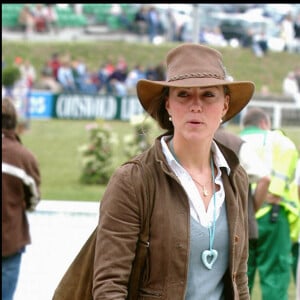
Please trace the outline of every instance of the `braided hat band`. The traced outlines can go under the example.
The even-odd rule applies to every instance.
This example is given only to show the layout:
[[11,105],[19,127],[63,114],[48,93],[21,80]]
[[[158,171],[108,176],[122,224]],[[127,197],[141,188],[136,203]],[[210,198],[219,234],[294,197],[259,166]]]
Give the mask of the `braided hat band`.
[[189,73],[191,74],[187,74],[177,75],[172,77],[167,81],[170,82],[184,79],[191,78],[214,78],[222,80],[224,80],[224,77],[217,74],[209,73]]

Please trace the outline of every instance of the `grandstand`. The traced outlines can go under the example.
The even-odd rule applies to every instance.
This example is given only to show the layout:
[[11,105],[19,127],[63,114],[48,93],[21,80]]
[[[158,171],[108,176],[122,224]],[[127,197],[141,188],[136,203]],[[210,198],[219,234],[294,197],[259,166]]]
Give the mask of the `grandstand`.
[[[129,23],[133,22],[135,14],[138,8],[138,5],[122,3],[117,6],[115,11],[114,4],[98,4],[89,3],[81,5],[81,13],[77,13],[71,3],[62,7],[57,4],[53,4],[58,17],[57,24],[60,29],[67,28],[85,27],[91,24],[94,25],[104,25],[113,30],[121,30],[123,25],[120,16],[124,17]],[[14,4],[7,4],[2,4],[2,29],[13,30],[20,30],[21,28],[18,21],[19,14],[25,4],[20,3]],[[32,8],[35,4],[29,4]]]

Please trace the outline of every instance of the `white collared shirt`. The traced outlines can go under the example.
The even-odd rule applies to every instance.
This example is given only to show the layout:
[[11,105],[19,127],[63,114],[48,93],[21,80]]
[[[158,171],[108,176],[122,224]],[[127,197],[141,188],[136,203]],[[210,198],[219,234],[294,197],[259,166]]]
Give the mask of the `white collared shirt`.
[[[168,163],[170,167],[174,172],[180,181],[184,189],[188,196],[190,207],[190,211],[191,215],[196,221],[200,223],[204,226],[208,228],[213,221],[214,213],[214,205],[213,196],[212,196],[207,210],[206,212],[205,207],[198,190],[197,187],[189,173],[177,162],[166,143],[166,141],[170,139],[171,136],[163,136],[161,139],[162,149]],[[216,221],[220,213],[221,207],[224,202],[225,198],[225,193],[221,176],[221,172],[220,167],[226,167],[228,175],[230,172],[230,168],[223,155],[214,140],[212,144],[213,159],[218,171],[215,177],[215,183],[220,186],[220,190],[215,193],[216,197]]]

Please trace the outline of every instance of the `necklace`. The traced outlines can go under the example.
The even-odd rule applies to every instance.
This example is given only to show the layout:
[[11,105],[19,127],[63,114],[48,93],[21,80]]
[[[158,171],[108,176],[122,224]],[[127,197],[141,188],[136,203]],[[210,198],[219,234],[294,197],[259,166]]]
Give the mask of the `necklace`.
[[[209,181],[203,185],[191,176],[192,179],[202,188],[202,192],[204,196],[205,197],[209,196],[209,193],[205,186],[206,186],[206,184],[211,181]],[[179,162],[179,161],[175,153],[173,143],[173,139],[171,139],[169,143],[170,149],[172,154],[177,162]]]
[[213,213],[213,223],[209,226],[208,231],[209,229],[209,250],[204,250],[202,253],[202,261],[206,268],[211,269],[216,260],[218,256],[218,254],[217,250],[213,249],[214,237],[215,237],[216,217],[216,202],[215,187],[215,183],[214,185],[215,179],[214,170],[212,156],[211,158],[211,168],[212,172],[213,190],[213,202],[214,206]]
[[173,143],[173,137],[169,142],[170,150],[176,161],[179,163],[179,161],[175,153]]
[[191,176],[191,177],[193,180],[194,181],[202,188],[202,192],[205,197],[209,196],[209,193],[205,186],[206,184],[210,182],[210,180],[205,184],[203,185]]

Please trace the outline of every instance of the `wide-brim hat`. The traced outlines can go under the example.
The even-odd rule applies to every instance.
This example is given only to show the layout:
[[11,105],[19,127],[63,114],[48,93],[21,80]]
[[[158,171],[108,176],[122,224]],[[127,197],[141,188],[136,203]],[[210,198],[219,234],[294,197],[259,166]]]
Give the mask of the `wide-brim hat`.
[[222,56],[220,52],[209,47],[193,43],[185,43],[169,51],[166,58],[166,81],[154,81],[143,79],[139,80],[137,84],[137,95],[141,104],[146,111],[149,109],[151,102],[157,100],[161,94],[164,87],[204,87],[224,85],[228,86],[230,93],[229,109],[223,119],[224,122],[230,119],[240,112],[247,104],[250,100],[255,90],[255,86],[253,82],[249,81],[232,81],[228,76],[223,65]]

